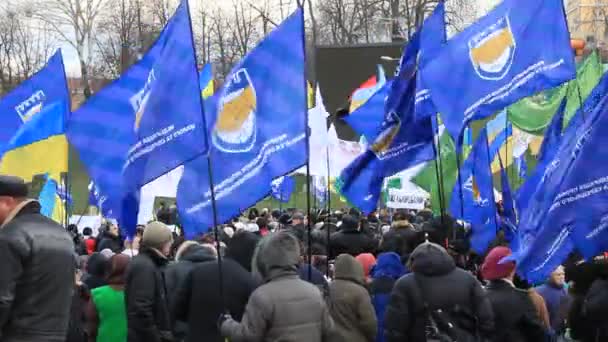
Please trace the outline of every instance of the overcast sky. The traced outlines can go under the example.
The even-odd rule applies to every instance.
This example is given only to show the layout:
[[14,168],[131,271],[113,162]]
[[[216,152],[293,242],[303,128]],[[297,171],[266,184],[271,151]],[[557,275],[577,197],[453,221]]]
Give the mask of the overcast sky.
[[[80,67],[75,49],[65,42],[61,46],[65,62],[67,74],[72,77],[78,77],[80,74]],[[497,3],[500,1],[498,0],[472,0],[478,4],[478,17],[484,14]],[[210,3],[214,6],[230,6],[232,1],[220,0],[207,0],[204,2],[208,4]],[[191,12],[196,13],[201,5],[202,1],[198,0],[190,0]],[[8,0],[11,1],[17,2],[20,0]],[[255,4],[256,0],[252,0]],[[0,0],[1,1],[7,1],[5,0]]]

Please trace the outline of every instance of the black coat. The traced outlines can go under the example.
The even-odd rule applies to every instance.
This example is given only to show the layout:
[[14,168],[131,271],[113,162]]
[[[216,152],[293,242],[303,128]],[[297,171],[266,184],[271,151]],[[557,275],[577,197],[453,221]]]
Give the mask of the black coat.
[[[187,248],[180,257],[179,261],[168,266],[165,271],[165,279],[167,292],[170,308],[174,307],[174,304],[177,298],[177,292],[183,285],[189,273],[198,265],[204,262],[215,260],[215,256],[209,254],[205,248],[200,245],[194,245]],[[187,325],[182,322],[176,322],[174,325],[174,334],[176,338],[185,338],[187,331]]]
[[394,224],[392,228],[382,237],[382,242],[380,248],[383,252],[394,252],[403,257],[407,257],[412,251],[415,245],[415,241],[417,237],[417,232],[408,224]]
[[122,240],[120,236],[113,236],[108,232],[104,232],[102,237],[96,247],[96,251],[100,252],[105,249],[109,249],[116,254],[120,253],[123,249],[123,245]]
[[64,228],[52,220],[40,214],[40,206],[38,202],[33,201],[26,204],[11,221],[7,222],[0,230],[0,340],[4,342],[20,341],[37,342],[65,341],[70,315],[70,309],[74,287],[75,262],[73,241]]
[[570,325],[573,337],[583,342],[591,342],[608,341],[608,280],[600,279],[596,279],[592,284],[584,299],[580,296],[576,296],[569,316]]
[[225,304],[223,303],[219,291],[218,263],[215,261],[198,264],[187,277],[183,285],[178,292],[177,299],[173,308],[174,320],[188,322],[188,334],[185,341],[190,342],[204,341],[209,342],[222,342],[226,341],[220,336],[216,323],[226,307],[234,319],[240,321],[249,298],[256,285],[250,273],[230,258],[224,258],[222,265]]
[[[482,336],[487,337],[491,335],[493,327],[493,317],[491,307],[479,282],[469,273],[456,267],[454,261],[443,248],[434,244],[424,244],[415,249],[410,257],[411,267],[414,272],[401,277],[394,285],[385,315],[384,330],[386,342],[416,342],[425,340],[424,328],[425,324],[424,305],[416,281],[419,281],[430,309],[441,309],[451,311],[457,308],[468,313],[477,323],[472,324],[469,329],[478,331]],[[471,323],[470,320],[463,323]],[[460,320],[465,316],[461,315]]]
[[126,273],[125,295],[128,329],[128,342],[162,342],[164,336],[171,336],[171,325],[168,302],[164,280],[163,268],[169,261],[153,250],[142,246],[139,253],[130,263]]
[[528,291],[518,289],[504,280],[496,280],[490,282],[486,289],[487,295],[492,305],[495,319],[495,330],[493,342],[530,342],[545,341],[546,337],[546,332],[530,297]]
[[339,254],[349,254],[356,257],[358,255],[362,253],[374,253],[378,246],[377,241],[373,238],[357,230],[353,230],[349,229],[340,231],[331,235],[330,238],[329,254],[331,259],[335,259]]

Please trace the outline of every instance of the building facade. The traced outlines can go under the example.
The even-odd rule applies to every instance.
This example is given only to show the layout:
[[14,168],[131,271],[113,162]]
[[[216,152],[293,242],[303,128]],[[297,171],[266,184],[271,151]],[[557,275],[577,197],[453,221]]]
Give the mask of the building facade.
[[568,0],[566,3],[566,11],[568,23],[572,38],[577,39],[581,39],[585,41],[588,48],[606,48],[606,43],[608,40],[608,0]]

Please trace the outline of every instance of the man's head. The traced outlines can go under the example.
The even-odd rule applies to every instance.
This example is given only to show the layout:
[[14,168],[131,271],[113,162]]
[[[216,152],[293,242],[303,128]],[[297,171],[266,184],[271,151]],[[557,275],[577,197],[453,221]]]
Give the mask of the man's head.
[[507,279],[512,281],[514,277],[516,266],[514,262],[510,261],[501,263],[502,259],[512,254],[511,250],[507,247],[498,246],[492,249],[487,255],[481,268],[481,273],[484,279],[489,280]]
[[170,255],[171,246],[173,242],[173,237],[171,232],[168,227],[164,224],[158,221],[154,221],[147,224],[143,234],[142,243],[145,247],[153,248],[157,250],[166,256]]
[[292,223],[293,225],[297,225],[304,224],[305,222],[305,218],[304,214],[300,212],[297,212],[293,214],[292,219]]
[[119,227],[115,224],[110,224],[108,228],[108,233],[114,237],[118,237],[120,233],[119,231]]
[[565,283],[565,272],[564,267],[560,265],[560,266],[551,273],[549,280],[550,283],[555,286],[559,288],[563,287]]
[[23,179],[11,176],[0,175],[0,225],[4,224],[7,219],[17,206],[25,200],[28,194],[28,189]]

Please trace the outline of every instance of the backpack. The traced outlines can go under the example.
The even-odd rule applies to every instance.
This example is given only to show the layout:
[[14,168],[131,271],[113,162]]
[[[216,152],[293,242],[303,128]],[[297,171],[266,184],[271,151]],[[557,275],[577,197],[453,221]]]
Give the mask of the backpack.
[[481,340],[470,331],[475,331],[475,317],[470,313],[457,307],[451,310],[435,309],[431,309],[429,305],[419,280],[414,273],[415,285],[416,290],[418,293],[418,297],[422,299],[425,322],[425,332],[426,342],[477,342]]

